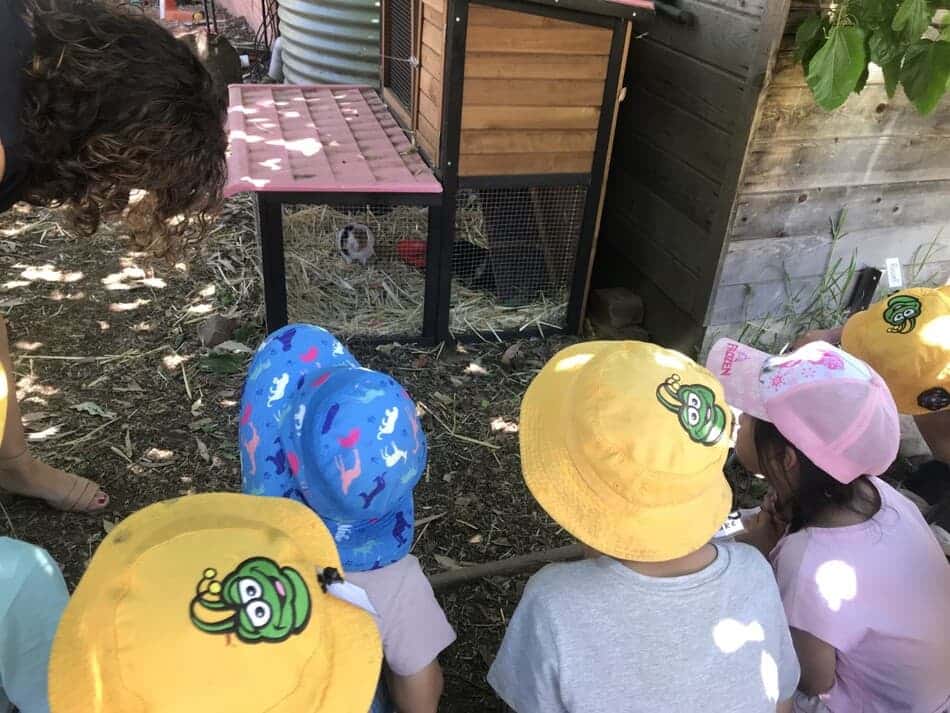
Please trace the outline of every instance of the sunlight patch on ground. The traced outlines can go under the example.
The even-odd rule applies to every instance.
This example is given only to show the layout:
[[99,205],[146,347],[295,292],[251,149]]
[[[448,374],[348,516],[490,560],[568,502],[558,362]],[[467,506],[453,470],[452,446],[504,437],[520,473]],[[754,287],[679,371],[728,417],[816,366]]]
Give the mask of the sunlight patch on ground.
[[74,293],[65,293],[59,290],[55,290],[47,296],[47,299],[55,302],[68,301],[77,301],[85,298],[85,292],[81,290]]
[[43,430],[27,434],[27,440],[31,442],[37,442],[46,440],[53,437],[59,433],[62,428],[59,426],[51,426]]
[[210,313],[214,309],[212,304],[205,303],[194,305],[188,307],[187,310],[188,313],[198,315],[202,315]]
[[153,331],[153,326],[150,321],[144,320],[131,325],[130,329],[135,332],[149,332]]
[[183,355],[175,354],[170,354],[163,357],[162,360],[163,366],[168,370],[173,370],[177,368],[189,359]]
[[111,327],[109,323],[105,321],[101,320],[97,320],[97,323],[100,329],[100,331],[108,331]]
[[67,272],[57,269],[53,264],[35,265],[28,265],[20,263],[14,265],[14,269],[23,269],[19,276],[28,281],[39,281],[61,283],[71,283],[76,282],[84,278],[84,273],[80,271]]
[[33,283],[28,280],[12,280],[1,284],[0,287],[5,290],[9,290],[28,286]]
[[43,342],[33,341],[28,341],[23,340],[16,342],[14,346],[17,350],[31,352],[36,351],[41,348],[44,344]]
[[217,289],[215,284],[208,284],[197,293],[204,298],[209,298],[215,295]]
[[21,401],[28,397],[36,396],[51,397],[61,392],[56,387],[40,383],[32,375],[28,375],[21,378],[17,383],[17,399]]
[[174,451],[152,447],[147,450],[144,455],[149,460],[155,462],[162,462],[172,460],[174,457]]
[[150,300],[138,299],[133,302],[117,303],[111,303],[108,308],[110,312],[122,312],[133,311],[151,303]]

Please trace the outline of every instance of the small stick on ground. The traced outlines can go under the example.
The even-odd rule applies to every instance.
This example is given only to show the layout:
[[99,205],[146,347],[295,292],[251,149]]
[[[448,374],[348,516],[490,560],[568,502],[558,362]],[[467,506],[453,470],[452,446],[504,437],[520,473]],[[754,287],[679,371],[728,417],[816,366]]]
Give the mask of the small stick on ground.
[[582,559],[585,554],[581,544],[574,544],[557,548],[523,555],[492,562],[469,566],[436,574],[428,577],[433,589],[440,590],[450,589],[470,582],[474,580],[492,576],[508,576],[536,570],[544,564]]

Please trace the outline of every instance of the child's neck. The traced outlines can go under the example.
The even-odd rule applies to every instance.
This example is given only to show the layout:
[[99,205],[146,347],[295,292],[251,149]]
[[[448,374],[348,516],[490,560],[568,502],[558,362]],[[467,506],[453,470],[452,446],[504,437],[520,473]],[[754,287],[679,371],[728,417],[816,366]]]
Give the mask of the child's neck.
[[684,576],[701,571],[713,563],[717,558],[717,548],[710,543],[687,555],[673,560],[658,562],[644,562],[625,560],[619,560],[622,564],[630,569],[646,576],[664,578]]

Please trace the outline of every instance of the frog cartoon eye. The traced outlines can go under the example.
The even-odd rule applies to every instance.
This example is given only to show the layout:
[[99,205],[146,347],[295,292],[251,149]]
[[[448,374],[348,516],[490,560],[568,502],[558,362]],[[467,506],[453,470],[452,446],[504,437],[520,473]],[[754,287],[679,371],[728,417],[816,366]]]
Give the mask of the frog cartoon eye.
[[701,418],[699,409],[691,406],[686,408],[686,419],[688,424],[691,428],[699,425]]
[[693,409],[698,409],[702,406],[699,396],[691,392],[687,394],[686,403],[687,406]]
[[247,578],[242,578],[237,584],[240,600],[243,605],[250,601],[255,600],[260,598],[262,593],[261,587],[259,583],[253,579]]
[[913,308],[907,308],[897,316],[902,319],[908,319],[916,316],[916,310]]
[[261,628],[267,625],[271,618],[271,608],[265,601],[252,601],[245,606],[244,611],[252,625],[257,628]]

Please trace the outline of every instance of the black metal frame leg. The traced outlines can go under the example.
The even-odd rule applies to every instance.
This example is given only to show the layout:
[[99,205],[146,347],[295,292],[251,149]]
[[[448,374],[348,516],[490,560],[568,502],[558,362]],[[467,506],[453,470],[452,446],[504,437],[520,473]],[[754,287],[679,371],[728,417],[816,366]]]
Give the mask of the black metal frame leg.
[[269,334],[286,325],[288,321],[282,215],[282,203],[278,200],[269,199],[264,193],[256,193],[255,198],[257,228],[260,244],[262,265],[266,331]]

